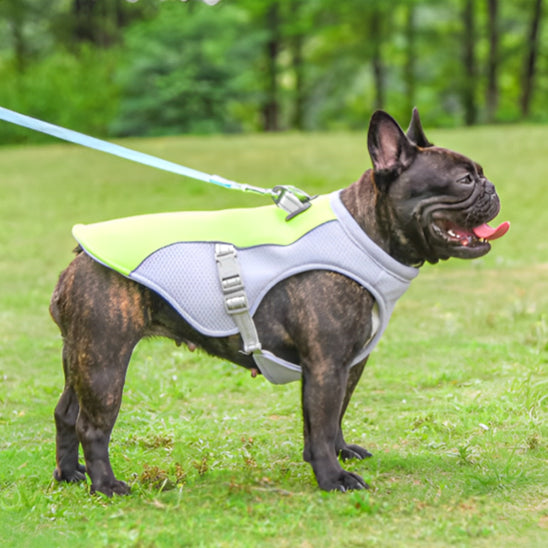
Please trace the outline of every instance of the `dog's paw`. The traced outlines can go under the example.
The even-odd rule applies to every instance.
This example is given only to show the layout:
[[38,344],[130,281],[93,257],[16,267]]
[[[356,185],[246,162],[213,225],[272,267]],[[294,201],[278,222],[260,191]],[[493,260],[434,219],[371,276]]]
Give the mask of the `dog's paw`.
[[357,445],[347,445],[339,450],[339,455],[343,461],[352,459],[356,459],[361,460],[367,458],[372,457],[371,453],[365,449]]
[[368,489],[369,487],[361,477],[357,474],[340,469],[340,472],[330,477],[322,477],[324,478],[317,477],[319,487],[323,490],[328,491],[337,491],[344,492],[354,490],[359,490]]
[[90,494],[102,493],[103,494],[110,498],[112,498],[114,494],[119,495],[128,495],[130,492],[130,488],[124,481],[115,480],[106,485],[98,485],[92,484],[90,488]]
[[60,481],[64,481],[68,483],[75,483],[80,482],[85,480],[85,476],[86,470],[85,466],[78,464],[76,468],[72,470],[68,471],[63,471],[56,467],[53,474],[55,480]]
[[344,492],[354,490],[358,490],[369,489],[368,484],[358,475],[350,472],[344,471],[343,472],[329,491],[337,491]]

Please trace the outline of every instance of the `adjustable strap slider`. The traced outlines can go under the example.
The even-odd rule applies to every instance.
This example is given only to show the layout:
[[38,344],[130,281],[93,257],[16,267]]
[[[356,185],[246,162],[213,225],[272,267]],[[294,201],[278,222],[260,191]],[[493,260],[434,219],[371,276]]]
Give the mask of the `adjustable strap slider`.
[[244,312],[248,310],[248,306],[247,301],[245,294],[240,294],[242,295],[238,295],[230,297],[229,296],[225,297],[225,305],[226,309],[229,314],[234,314]]
[[221,281],[223,292],[226,293],[241,290],[245,289],[244,288],[240,275],[230,276],[232,277],[222,279]]
[[221,287],[223,292],[225,309],[233,319],[239,331],[242,338],[244,349],[244,353],[249,354],[261,350],[261,344],[251,315],[249,310],[247,297],[237,258],[237,253],[235,247],[230,244],[216,244],[215,249],[215,255]]

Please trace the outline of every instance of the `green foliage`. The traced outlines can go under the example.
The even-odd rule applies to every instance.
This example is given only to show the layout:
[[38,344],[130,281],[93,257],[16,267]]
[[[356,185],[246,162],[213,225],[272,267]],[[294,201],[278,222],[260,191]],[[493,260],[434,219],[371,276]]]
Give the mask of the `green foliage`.
[[[365,1],[291,0],[222,0],[213,6],[201,0],[108,0],[96,1],[50,0],[1,0],[0,9],[0,105],[101,135],[146,135],[254,131],[267,128],[318,130],[357,129],[376,107],[384,108],[398,117],[406,116],[412,105],[422,106],[423,118],[428,125],[457,126],[465,122],[469,108],[478,113],[474,123],[515,122],[525,117],[521,100],[524,93],[533,8],[533,1],[498,2],[496,50],[489,39],[487,2],[472,2],[475,35],[467,39],[462,0]],[[547,56],[537,55],[536,71],[531,80],[533,90],[528,119],[543,122],[548,120],[545,98],[548,88]],[[38,135],[1,125],[0,142],[44,139]],[[487,67],[492,50],[496,61],[496,98],[488,97]],[[465,45],[473,45],[475,75],[470,76],[464,56]],[[541,40],[548,15],[546,9],[539,20]]]
[[[88,485],[58,485],[51,477],[54,464],[53,410],[63,385],[59,334],[48,314],[49,299],[59,272],[72,259],[71,225],[148,212],[265,204],[264,199],[189,181],[88,150],[64,144],[0,148],[0,219],[0,461],[0,538],[7,547],[243,546],[303,547],[361,546],[422,547],[542,547],[548,543],[548,494],[547,365],[548,249],[545,236],[545,189],[548,130],[538,125],[427,132],[430,139],[468,154],[480,162],[502,196],[503,218],[513,221],[512,229],[483,260],[453,261],[425,268],[395,309],[391,323],[367,367],[348,410],[345,431],[347,439],[371,449],[373,458],[346,465],[369,481],[369,492],[319,493],[309,466],[302,461],[302,426],[299,384],[275,387],[233,365],[185,350],[163,340],[145,341],[137,347],[129,369],[122,409],[112,436],[111,455],[116,474],[131,483],[132,495],[110,499],[88,495]],[[254,184],[295,184],[313,193],[333,190],[354,181],[367,166],[364,130],[359,133],[214,136],[128,140],[125,145]]]
[[249,29],[247,18],[244,12],[226,3],[213,7],[197,4],[182,12],[179,4],[167,2],[156,18],[133,25],[127,33],[123,59],[118,74],[123,100],[118,113],[111,127],[113,133],[124,135],[203,133],[240,130],[241,126],[236,105],[249,97],[254,88],[246,89],[249,79],[244,76],[254,57],[254,31]]
[[[112,81],[116,63],[114,52],[105,52],[87,47],[82,47],[78,55],[65,51],[59,51],[34,64],[21,74],[10,62],[0,63],[0,77],[11,83],[7,86],[0,86],[0,104],[14,110],[24,113],[30,113],[35,117],[80,131],[103,136],[109,123],[117,109],[119,93],[117,85]],[[33,133],[2,122],[0,126],[0,142],[40,141],[47,139],[37,133]]]

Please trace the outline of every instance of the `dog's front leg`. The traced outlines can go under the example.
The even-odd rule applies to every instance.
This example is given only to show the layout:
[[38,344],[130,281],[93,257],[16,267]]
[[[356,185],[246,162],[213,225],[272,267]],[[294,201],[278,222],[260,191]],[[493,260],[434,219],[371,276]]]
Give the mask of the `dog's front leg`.
[[[348,447],[343,438],[340,425],[346,407],[360,376],[364,364],[359,364],[351,368],[352,361],[371,334],[371,309],[374,302],[372,296],[357,283],[338,273],[326,271],[311,271],[293,277],[270,294],[270,309],[263,307],[262,314],[272,322],[273,316],[283,314],[281,324],[286,326],[286,340],[290,340],[298,354],[298,359],[302,369],[302,402],[304,426],[304,460],[311,464],[320,487],[325,490],[337,490],[362,489],[367,487],[362,478],[343,469],[338,461],[338,453]],[[275,340],[264,345],[276,351]],[[279,304],[285,302],[292,304],[287,311]]]
[[337,441],[342,435],[340,431],[340,417],[342,412],[349,372],[338,364],[328,361],[319,361],[311,362],[303,361],[302,398],[304,426],[304,448],[303,457],[312,467],[320,488],[329,491],[336,490],[343,491],[368,488],[361,477],[342,468],[337,457],[338,450]]
[[347,385],[339,422],[339,430],[336,443],[336,449],[342,460],[357,459],[362,459],[373,456],[366,449],[354,444],[347,444],[343,436],[342,423],[344,416],[353,393],[361,377],[364,368],[367,362],[367,357],[364,360],[351,368],[348,377]]

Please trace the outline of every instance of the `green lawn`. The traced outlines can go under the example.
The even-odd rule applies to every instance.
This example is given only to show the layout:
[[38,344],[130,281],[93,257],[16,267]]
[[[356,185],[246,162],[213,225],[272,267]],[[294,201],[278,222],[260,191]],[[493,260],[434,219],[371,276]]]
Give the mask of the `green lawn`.
[[[0,532],[3,546],[38,547],[271,546],[275,547],[398,546],[548,546],[548,237],[548,127],[500,127],[428,133],[432,140],[474,157],[497,186],[504,206],[499,220],[512,220],[512,230],[486,258],[472,262],[455,260],[425,269],[398,305],[386,334],[371,359],[347,414],[346,437],[369,448],[375,457],[348,465],[371,484],[369,492],[325,493],[318,491],[309,465],[303,464],[299,385],[275,387],[235,366],[178,348],[168,340],[145,341],[138,346],[129,371],[122,410],[113,434],[111,454],[116,474],[132,484],[131,496],[111,499],[88,495],[86,485],[59,485],[51,479],[54,465],[53,410],[62,387],[59,334],[48,313],[49,298],[59,273],[71,259],[74,245],[70,232],[73,224],[150,212],[265,204],[265,199],[198,183],[66,144],[0,149]],[[257,185],[295,184],[312,193],[327,192],[351,183],[369,166],[364,132],[359,134],[225,136],[127,141],[123,144],[205,171]]]

